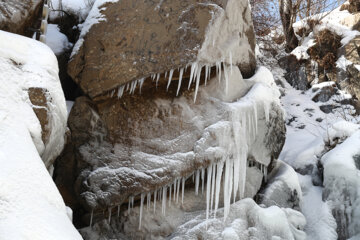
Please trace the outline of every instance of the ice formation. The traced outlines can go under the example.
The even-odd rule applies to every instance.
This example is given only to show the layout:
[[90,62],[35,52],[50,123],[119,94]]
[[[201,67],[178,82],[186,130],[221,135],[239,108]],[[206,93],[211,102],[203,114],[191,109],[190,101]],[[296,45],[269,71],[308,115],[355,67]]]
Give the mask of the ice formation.
[[[193,178],[195,195],[204,194],[206,198],[206,218],[215,218],[219,208],[221,194],[223,194],[224,210],[224,220],[226,220],[230,210],[230,204],[245,197],[246,169],[252,164],[248,162],[249,153],[257,159],[252,165],[257,167],[266,180],[267,166],[270,160],[267,152],[254,149],[251,145],[256,142],[263,145],[263,139],[256,136],[263,131],[270,118],[272,104],[277,104],[279,93],[274,84],[271,73],[266,69],[261,67],[252,79],[243,79],[237,67],[231,71],[231,67],[222,67],[217,69],[218,75],[198,92],[203,96],[208,94],[222,101],[223,108],[227,113],[228,119],[223,119],[207,127],[202,134],[204,136],[196,142],[194,149],[198,159],[210,160],[210,164],[199,163],[203,166],[184,176],[178,175],[169,183],[151,191],[136,194],[128,198],[128,208],[129,214],[134,205],[134,198],[140,199],[139,228],[142,224],[142,218],[145,213],[143,203],[146,195],[146,209],[153,207],[153,211],[156,211],[156,205],[160,203],[162,216],[166,214],[169,204],[175,204],[179,202],[184,202],[184,193],[187,181]],[[193,73],[192,80],[196,82],[200,77],[200,69],[204,69],[208,73],[206,77],[210,76],[210,66],[204,68],[196,64],[192,64]],[[168,166],[174,174],[181,172],[184,165],[173,165],[169,162]],[[208,147],[211,135],[216,136],[218,146]],[[138,82],[133,82],[122,88],[133,92]],[[151,164],[151,159],[147,158],[147,165]],[[229,86],[227,93],[225,90],[225,86]],[[182,102],[185,100],[181,97],[178,101]],[[260,125],[259,117],[263,118]],[[221,63],[214,64],[220,67]],[[171,79],[172,72],[168,75]],[[155,74],[150,78],[155,79]],[[221,77],[220,82],[216,79]]]

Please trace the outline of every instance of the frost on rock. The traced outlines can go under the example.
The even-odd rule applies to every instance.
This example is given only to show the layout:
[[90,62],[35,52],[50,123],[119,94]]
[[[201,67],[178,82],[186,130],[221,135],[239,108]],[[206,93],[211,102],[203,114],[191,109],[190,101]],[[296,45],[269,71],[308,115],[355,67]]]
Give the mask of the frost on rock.
[[359,215],[360,217],[360,135],[360,131],[356,130],[349,138],[322,157],[321,162],[324,168],[324,190],[323,197],[327,200],[329,205],[336,220],[338,237],[341,239],[346,239],[359,234],[360,226]]
[[[115,116],[122,116],[117,121],[118,131],[104,129],[105,122],[111,121],[105,111],[100,115],[85,98],[78,99],[73,108],[69,118],[69,126],[77,139],[72,139],[79,144],[79,161],[84,162],[83,166],[92,166],[81,169],[79,179],[75,185],[75,189],[81,189],[80,196],[89,212],[100,212],[104,209],[113,208],[127,202],[131,214],[134,201],[145,202],[144,195],[162,209],[157,214],[167,215],[169,204],[185,202],[184,193],[193,177],[194,195],[204,194],[207,203],[202,206],[208,218],[221,207],[224,206],[224,219],[229,215],[231,203],[245,197],[253,197],[259,189],[263,178],[267,176],[267,169],[272,159],[276,158],[282,146],[284,132],[283,113],[279,103],[279,92],[269,71],[261,66],[253,78],[243,79],[238,68],[234,66],[232,70],[229,66],[218,70],[218,75],[209,80],[207,86],[203,86],[194,92],[188,92],[177,98],[160,97],[155,95],[153,100],[139,95],[135,99],[130,94],[120,100],[118,104],[125,104],[127,110],[120,106],[115,108],[124,111]],[[89,138],[76,133],[89,127]],[[81,123],[77,118],[85,114],[90,123]],[[145,212],[145,204],[141,209],[139,224],[143,222],[141,218]],[[198,98],[194,104],[195,94]],[[110,144],[110,140],[118,139]]]
[[267,186],[260,194],[261,198],[261,202],[267,206],[275,205],[279,207],[295,209],[300,211],[300,207],[302,198],[302,193],[297,174],[294,169],[279,159],[276,163],[276,165],[269,176],[269,180]]
[[186,223],[178,227],[174,234],[170,238],[174,240],[187,239],[187,240],[204,239],[238,239],[242,240],[253,239],[278,239],[301,240],[306,240],[306,235],[303,230],[306,224],[305,217],[299,212],[289,208],[280,208],[276,206],[265,208],[260,207],[251,199],[244,199],[231,205],[229,215],[225,220],[223,211],[219,209],[217,217],[206,220],[204,214],[194,216]]
[[[64,144],[64,136],[67,116],[65,101],[58,76],[58,71],[56,57],[48,47],[31,39],[0,31],[0,79],[2,83],[0,87],[0,160],[1,167],[0,172],[0,233],[1,239],[47,239],[82,239],[69,219],[70,213],[67,209],[54,183],[46,168],[52,164],[52,160],[60,154]],[[38,109],[44,109],[40,106],[35,106],[33,102],[37,102],[43,97],[49,100],[47,105],[48,121],[47,127],[50,132],[45,145],[43,141],[42,128],[39,120]],[[29,89],[45,89],[45,95],[36,96],[32,100]]]

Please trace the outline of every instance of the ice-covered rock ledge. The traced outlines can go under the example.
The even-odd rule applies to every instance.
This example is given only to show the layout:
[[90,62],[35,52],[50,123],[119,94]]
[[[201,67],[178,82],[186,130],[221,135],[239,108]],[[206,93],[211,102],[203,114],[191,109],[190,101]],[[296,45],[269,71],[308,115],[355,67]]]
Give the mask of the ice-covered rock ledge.
[[59,155],[64,145],[64,136],[66,125],[66,108],[65,101],[58,76],[58,70],[56,58],[48,47],[31,39],[0,31],[0,166],[0,238],[4,240],[25,239],[53,240],[76,239],[82,239],[72,224],[66,207],[46,167],[50,167],[55,157]]
[[[141,200],[144,204],[145,198],[153,201],[159,197],[166,200],[171,196],[173,200],[182,202],[182,193],[194,176],[196,194],[200,189],[207,188],[207,209],[217,209],[219,205],[219,195],[224,194],[225,217],[228,214],[230,203],[239,198],[252,197],[257,193],[272,161],[277,158],[284,142],[285,129],[283,119],[283,113],[279,100],[280,94],[275,84],[271,72],[261,66],[253,78],[243,79],[238,68],[234,66],[224,68],[220,73],[209,81],[207,86],[200,86],[197,99],[194,104],[194,91],[182,90],[180,97],[176,97],[177,84],[171,85],[168,93],[161,85],[157,91],[155,87],[143,87],[141,94],[127,95],[118,100],[116,96],[102,103],[95,104],[84,98],[77,99],[69,117],[69,126],[72,132],[72,150],[61,159],[59,165],[76,165],[72,173],[64,168],[59,168],[58,176],[65,175],[74,177],[72,185],[76,195],[88,212],[88,225],[91,221],[90,212],[96,219],[113,216],[121,204]],[[166,203],[161,211],[166,215]]]

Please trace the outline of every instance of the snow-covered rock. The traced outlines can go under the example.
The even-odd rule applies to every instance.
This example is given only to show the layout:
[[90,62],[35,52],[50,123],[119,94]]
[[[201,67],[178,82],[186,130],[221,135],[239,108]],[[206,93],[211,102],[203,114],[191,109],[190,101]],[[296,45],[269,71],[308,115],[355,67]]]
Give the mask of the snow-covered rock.
[[261,199],[261,203],[262,203],[269,207],[274,205],[279,207],[286,208],[290,208],[300,210],[300,208],[302,197],[302,193],[297,174],[294,169],[279,159],[276,163],[276,165],[268,177],[269,179],[266,187],[260,194]]
[[119,88],[133,81],[151,77],[158,74],[164,76],[165,72],[176,71],[196,64],[200,67],[214,67],[218,64],[235,65],[239,66],[243,75],[249,77],[253,75],[256,65],[254,52],[255,48],[255,40],[250,9],[248,1],[229,0],[173,1],[138,1],[126,0],[122,1],[112,0],[100,0],[95,2],[93,7],[83,25],[79,40],[75,44],[69,66],[69,74],[80,86],[85,93],[93,99],[113,92],[117,94],[123,91]]
[[34,239],[45,240],[82,239],[68,217],[66,207],[47,169],[62,150],[64,145],[64,135],[66,127],[66,108],[65,101],[58,77],[58,70],[56,57],[46,45],[31,39],[0,31],[0,79],[2,83],[0,87],[0,187],[0,238],[5,240],[9,239]]
[[266,208],[259,207],[252,199],[244,199],[231,205],[230,214],[225,220],[220,210],[216,218],[206,219],[204,213],[194,217],[186,223],[180,226],[170,238],[176,240],[185,239],[189,240],[202,239],[222,239],[226,240],[233,239],[239,240],[256,239],[278,239],[301,240],[305,240],[307,235],[303,232],[306,222],[304,217],[300,212],[287,208],[280,208],[276,206],[273,206]]
[[[342,143],[329,152],[324,155],[321,159],[324,169],[324,191],[323,196],[328,202],[337,223],[337,231],[340,239],[346,239],[354,236],[360,234],[360,153],[360,130],[358,130]],[[351,132],[354,126],[350,126]]]

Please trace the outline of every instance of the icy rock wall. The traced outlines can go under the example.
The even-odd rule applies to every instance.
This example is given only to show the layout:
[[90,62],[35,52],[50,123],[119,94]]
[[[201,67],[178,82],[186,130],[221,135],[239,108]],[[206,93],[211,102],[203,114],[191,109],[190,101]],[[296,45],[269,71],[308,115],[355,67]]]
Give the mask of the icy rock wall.
[[[82,239],[72,224],[68,216],[66,207],[46,167],[51,167],[53,159],[59,155],[64,145],[64,135],[66,127],[66,110],[65,101],[59,80],[57,75],[58,71],[56,58],[48,47],[34,40],[17,35],[0,31],[0,79],[1,83],[0,90],[0,185],[0,238],[5,240],[9,239],[47,239]],[[46,119],[47,124],[43,127],[40,119]],[[45,127],[48,134],[44,135]]]
[[[259,68],[257,73],[253,78],[243,79],[238,68],[225,67],[221,70],[213,69],[214,77],[196,91],[184,91],[176,98],[177,84],[172,84],[166,93],[167,82],[157,88],[145,87],[147,83],[155,85],[155,80],[147,79],[141,93],[128,94],[119,99],[115,96],[104,102],[94,103],[85,98],[78,98],[69,117],[69,126],[72,132],[72,154],[65,153],[59,164],[64,165],[73,161],[77,168],[71,173],[59,168],[56,175],[74,175],[74,181],[70,187],[74,187],[75,196],[89,213],[88,219],[90,223],[90,213],[97,215],[104,210],[110,213],[124,202],[132,203],[134,199],[145,204],[145,198],[153,201],[158,197],[178,202],[184,201],[182,195],[188,179],[194,177],[195,195],[204,190],[207,195],[207,211],[219,208],[219,195],[223,192],[226,215],[232,202],[238,198],[253,197],[259,189],[263,178],[271,161],[277,157],[283,145],[285,130],[283,120],[283,114],[279,101],[279,92],[269,71],[264,68]],[[166,215],[166,203],[161,211]],[[194,104],[194,98],[197,93],[197,99]],[[76,159],[67,158],[75,155]],[[248,177],[246,171],[251,173]]]
[[324,191],[323,196],[328,202],[337,223],[337,231],[339,239],[347,239],[359,235],[360,223],[359,219],[360,213],[360,163],[359,159],[360,153],[360,132],[356,131],[349,138],[322,157],[321,161],[324,167]]
[[229,0],[197,1],[135,1],[130,0],[120,1],[104,1],[96,1],[83,26],[80,38],[74,48],[69,66],[69,74],[81,87],[83,91],[92,98],[98,97],[132,81],[149,77],[154,74],[167,72],[188,66],[195,62],[202,66],[213,66],[217,63],[224,62],[229,65],[238,65],[243,75],[249,77],[253,75],[256,65],[254,53],[255,39],[248,1]]

